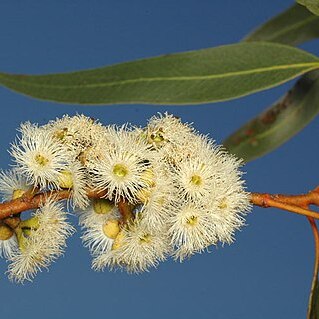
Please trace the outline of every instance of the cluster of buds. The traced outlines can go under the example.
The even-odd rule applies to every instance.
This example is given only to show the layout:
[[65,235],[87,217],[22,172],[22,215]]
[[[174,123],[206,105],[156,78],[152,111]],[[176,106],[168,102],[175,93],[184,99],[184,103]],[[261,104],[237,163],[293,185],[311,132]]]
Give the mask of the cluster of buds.
[[[21,214],[0,220],[0,255],[9,260],[8,273],[10,278],[19,282],[33,279],[36,273],[63,253],[67,238],[75,230],[67,221],[67,208],[79,217],[79,224],[83,229],[82,241],[93,257],[92,268],[97,270],[122,268],[129,272],[144,272],[170,256],[181,261],[195,253],[205,251],[209,246],[233,242],[235,231],[244,225],[244,215],[250,210],[249,195],[245,190],[240,169],[241,161],[230,155],[206,136],[202,136],[188,124],[184,124],[176,117],[166,114],[152,117],[146,127],[105,125],[82,115],[72,117],[66,116],[41,126],[27,122],[20,126],[18,139],[12,144],[10,153],[14,161],[13,169],[0,173],[0,190],[3,200],[15,202],[42,194],[42,199],[36,210],[23,219]],[[67,192],[68,196],[65,207],[59,200],[59,192]]]

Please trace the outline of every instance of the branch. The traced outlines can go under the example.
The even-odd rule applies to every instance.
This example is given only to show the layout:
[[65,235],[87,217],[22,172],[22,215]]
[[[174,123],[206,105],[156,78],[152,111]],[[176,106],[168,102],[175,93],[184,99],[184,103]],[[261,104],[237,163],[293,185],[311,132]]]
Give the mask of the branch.
[[[265,193],[251,193],[251,197],[250,199],[253,204],[264,208],[273,207],[282,209],[291,212],[303,215],[312,218],[319,219],[319,213],[306,208],[310,205],[315,205],[319,206],[319,187],[306,194],[296,195],[271,194]],[[5,202],[0,203],[0,220],[20,213],[31,209],[35,209],[39,207],[45,202],[48,197],[55,198],[57,201],[70,199],[72,195],[72,190],[58,190],[54,191],[49,191],[36,194],[32,193],[28,193],[20,198]],[[107,192],[88,189],[86,194],[90,198],[104,198]],[[129,214],[130,209],[124,201],[120,201],[119,208],[124,216],[125,220]]]
[[[31,209],[35,209],[39,207],[44,204],[48,197],[53,198],[57,201],[70,199],[72,195],[72,190],[59,190],[55,191],[50,191],[41,193],[34,195],[33,193],[32,195],[28,194],[19,198],[6,202],[0,203],[0,220],[20,213]],[[106,195],[106,192],[96,191],[92,190],[88,190],[86,195],[90,198],[100,198]]]
[[282,209],[287,211],[306,216],[312,218],[319,219],[319,213],[318,213],[307,208],[310,205],[315,205],[319,206],[319,187],[318,187],[306,194],[296,195],[271,194],[265,193],[251,193],[251,201],[254,205],[259,206],[264,208],[273,207]]

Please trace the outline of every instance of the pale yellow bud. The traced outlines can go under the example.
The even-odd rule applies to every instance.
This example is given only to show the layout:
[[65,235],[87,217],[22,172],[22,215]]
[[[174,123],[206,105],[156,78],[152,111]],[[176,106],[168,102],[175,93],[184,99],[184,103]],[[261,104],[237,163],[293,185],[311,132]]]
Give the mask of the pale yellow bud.
[[117,220],[108,220],[103,226],[103,233],[108,237],[112,239],[115,239],[119,233],[120,231],[119,221]]
[[152,189],[150,188],[146,188],[139,190],[136,195],[137,199],[142,203],[146,203],[149,199],[152,193]]
[[111,212],[114,207],[114,204],[110,201],[107,199],[95,199],[93,202],[93,209],[96,214],[106,214],[110,212]]
[[147,184],[148,186],[153,187],[155,186],[155,181],[154,183],[155,176],[154,171],[151,169],[146,169],[141,175],[141,180]]
[[21,189],[18,189],[14,190],[12,194],[12,198],[13,200],[16,199],[21,198],[26,192],[26,191]]
[[27,238],[24,236],[24,232],[23,232],[22,228],[19,227],[15,229],[15,232],[18,242],[19,249],[23,252],[26,249],[28,242]]
[[70,189],[73,187],[73,177],[71,172],[67,170],[63,170],[59,176],[59,185],[61,188]]
[[124,233],[121,231],[120,231],[114,240],[112,247],[112,250],[116,250],[120,248],[121,246],[122,248],[124,237]]
[[36,217],[33,217],[29,219],[24,220],[20,222],[20,227],[23,228],[32,229],[36,229],[34,230],[38,229],[40,224],[39,223],[39,218],[35,216]]
[[14,232],[9,226],[2,224],[0,226],[0,240],[7,240],[11,238],[13,236]]

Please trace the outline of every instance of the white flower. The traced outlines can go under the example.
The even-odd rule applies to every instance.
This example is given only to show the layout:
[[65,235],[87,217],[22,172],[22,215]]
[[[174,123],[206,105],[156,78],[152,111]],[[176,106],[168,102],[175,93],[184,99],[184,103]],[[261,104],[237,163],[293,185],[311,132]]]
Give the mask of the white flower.
[[93,261],[93,269],[102,270],[107,266],[112,269],[117,267],[121,268],[125,268],[128,273],[137,273],[147,271],[151,267],[155,267],[162,261],[166,259],[166,256],[170,249],[168,238],[164,232],[155,232],[146,228],[136,221],[135,223],[130,225],[127,229],[123,229],[119,234],[118,238],[115,238],[116,246],[113,245],[112,250],[104,254],[97,256]]
[[98,223],[89,227],[85,229],[83,236],[82,234],[82,239],[85,247],[88,247],[92,255],[95,256],[110,251],[112,247],[114,240],[117,236],[120,231],[120,225],[119,220],[113,219],[106,219],[105,221]]
[[148,146],[139,138],[130,132],[125,131],[124,127],[117,130],[113,137],[113,143],[110,148],[106,148],[103,159],[96,163],[95,167],[90,170],[93,175],[93,182],[97,190],[107,190],[109,199],[118,202],[122,196],[131,202],[136,202],[136,195],[138,191],[148,186],[152,181],[146,172],[150,168],[153,158]]
[[69,158],[65,148],[64,148],[53,139],[48,132],[36,126],[29,123],[22,124],[20,129],[22,136],[16,143],[12,144],[11,153],[16,163],[16,171],[26,176],[29,182],[43,189],[50,185],[57,187],[60,172],[64,167]]
[[208,208],[213,222],[215,223],[216,235],[219,241],[230,244],[234,241],[234,233],[245,225],[244,216],[250,211],[252,206],[249,200],[249,193],[244,191],[241,181],[239,180],[235,183],[230,184],[226,182],[223,184],[218,185],[218,190],[219,196],[212,198],[208,204]]
[[185,258],[197,252],[200,252],[212,244],[216,244],[217,240],[216,234],[215,225],[210,217],[210,212],[204,207],[191,203],[187,203],[179,208],[176,214],[171,217],[169,233],[171,238],[171,244],[176,246],[177,250],[174,254],[175,258],[179,258],[181,261]]
[[136,213],[140,219],[141,224],[142,224],[153,230],[162,229],[167,224],[167,220],[172,213],[176,208],[176,202],[177,198],[176,189],[172,183],[172,175],[166,170],[165,166],[159,163],[154,171],[154,176],[153,183],[148,187],[141,190],[137,193],[137,198],[141,204],[136,207]]
[[93,255],[95,256],[110,250],[113,244],[113,241],[120,231],[120,220],[121,216],[116,206],[112,202],[107,199],[95,199],[90,202],[90,206],[86,209],[78,212],[79,216],[79,223],[84,230],[82,237],[83,242],[85,247],[88,247]]
[[71,117],[65,114],[61,119],[58,119],[50,122],[46,125],[44,127],[57,141],[65,146],[69,151],[73,153],[77,156],[81,153],[87,151],[88,149],[95,148],[99,143],[101,139],[105,141],[105,127],[93,119],[82,114]]
[[152,146],[158,149],[169,146],[167,151],[171,150],[171,147],[177,146],[185,143],[185,140],[193,130],[191,126],[185,123],[182,123],[181,120],[174,116],[167,113],[163,114],[165,115],[159,114],[154,116],[150,119],[145,132],[148,143],[152,144]]
[[3,199],[9,201],[7,200],[15,199],[21,197],[24,193],[32,188],[32,186],[28,185],[28,184],[25,177],[20,174],[17,173],[16,170],[10,170],[6,171],[1,171],[0,174],[0,193]]
[[38,271],[49,266],[51,262],[60,256],[63,252],[66,245],[66,238],[72,234],[75,229],[66,222],[66,214],[62,211],[63,206],[52,199],[47,199],[46,203],[35,212],[31,219],[21,223],[20,233],[18,235],[19,246],[20,250],[17,252],[9,259],[11,263],[8,268],[9,278],[21,283],[27,280],[31,281]]
[[175,166],[175,174],[173,175],[173,179],[178,190],[179,197],[183,200],[188,201],[199,202],[201,203],[206,200],[206,201],[212,196],[214,196],[217,180],[218,171],[213,162],[208,158],[192,157],[184,160]]

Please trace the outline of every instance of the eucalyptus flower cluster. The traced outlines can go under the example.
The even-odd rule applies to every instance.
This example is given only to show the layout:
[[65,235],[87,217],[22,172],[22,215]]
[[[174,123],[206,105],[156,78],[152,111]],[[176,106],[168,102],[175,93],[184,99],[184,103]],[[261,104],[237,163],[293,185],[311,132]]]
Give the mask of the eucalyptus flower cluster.
[[[11,146],[10,153],[14,161],[13,168],[0,174],[0,191],[4,201],[16,200],[42,193],[49,194],[35,211],[0,221],[0,255],[9,260],[8,274],[11,279],[20,282],[33,279],[38,271],[46,267],[64,252],[67,237],[73,233],[74,229],[67,220],[67,210],[78,216],[84,246],[88,247],[93,259],[92,268],[97,270],[110,269],[122,269],[135,273],[146,271],[156,266],[170,256],[181,261],[214,245],[234,242],[234,233],[244,225],[244,217],[251,207],[240,169],[241,161],[228,153],[206,136],[200,135],[191,125],[182,123],[179,118],[166,114],[152,117],[144,129],[127,124],[122,126],[111,125],[105,126],[99,122],[83,115],[65,116],[41,126],[27,122],[20,125],[18,138]],[[66,190],[70,193],[65,206],[52,195]]]

